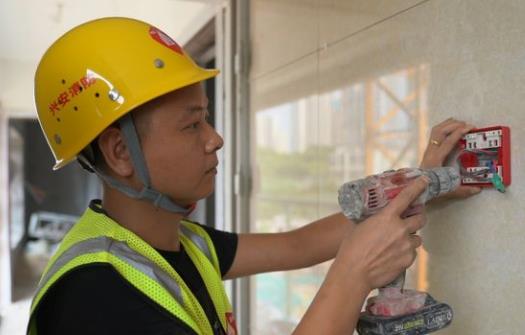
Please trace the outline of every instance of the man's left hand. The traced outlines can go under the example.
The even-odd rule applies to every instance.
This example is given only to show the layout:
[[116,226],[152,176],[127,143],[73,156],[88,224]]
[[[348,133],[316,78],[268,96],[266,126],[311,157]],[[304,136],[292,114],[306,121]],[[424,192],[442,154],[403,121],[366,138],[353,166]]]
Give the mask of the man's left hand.
[[[460,139],[471,130],[475,127],[464,122],[453,118],[449,118],[432,128],[429,142],[425,151],[423,157],[420,167],[426,169],[443,166],[443,164],[457,146]],[[453,198],[467,198],[481,192],[481,188],[473,186],[463,186],[461,185],[454,191],[442,197]]]

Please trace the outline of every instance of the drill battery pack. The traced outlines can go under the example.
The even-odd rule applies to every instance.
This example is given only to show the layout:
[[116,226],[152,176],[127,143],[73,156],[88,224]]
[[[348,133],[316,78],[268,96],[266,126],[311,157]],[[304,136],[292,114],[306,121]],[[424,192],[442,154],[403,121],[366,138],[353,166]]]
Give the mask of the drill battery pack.
[[428,334],[446,327],[452,322],[453,316],[452,308],[448,305],[437,301],[427,294],[424,306],[419,310],[410,314],[395,316],[374,316],[367,312],[363,312],[360,317],[357,327],[357,331],[359,335],[419,335]]

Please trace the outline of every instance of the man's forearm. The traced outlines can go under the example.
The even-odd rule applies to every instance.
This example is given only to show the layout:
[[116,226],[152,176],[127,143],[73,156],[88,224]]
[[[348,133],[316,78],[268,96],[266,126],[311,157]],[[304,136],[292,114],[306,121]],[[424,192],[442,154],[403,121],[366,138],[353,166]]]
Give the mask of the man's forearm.
[[233,264],[223,279],[229,279],[271,271],[292,270],[311,266],[325,261],[334,258],[344,235],[354,228],[354,224],[348,220],[341,214],[334,214],[309,224],[301,228],[284,233],[244,234],[239,235],[237,251]]
[[318,220],[300,228],[290,232],[291,250],[296,268],[308,267],[328,260],[334,258],[339,248],[341,242],[347,232],[354,228],[354,223],[349,220],[341,213],[337,213]]
[[370,287],[367,286],[365,280],[359,276],[358,272],[351,269],[351,267],[342,260],[338,258],[333,263],[322,285],[312,303],[301,321],[292,335],[328,334],[329,335],[347,335],[352,334],[357,323],[363,303],[370,291]]

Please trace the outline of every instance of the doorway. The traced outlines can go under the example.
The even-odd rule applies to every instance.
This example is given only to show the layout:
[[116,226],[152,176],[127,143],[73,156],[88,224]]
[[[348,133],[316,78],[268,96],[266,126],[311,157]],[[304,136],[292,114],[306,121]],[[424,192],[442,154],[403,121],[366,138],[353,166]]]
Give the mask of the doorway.
[[9,197],[8,212],[9,242],[11,270],[11,301],[15,302],[31,298],[41,274],[49,259],[63,236],[85,209],[92,198],[100,197],[100,185],[96,177],[84,170],[77,164],[73,163],[57,171],[52,171],[54,159],[43,136],[39,123],[34,119],[8,119],[8,179]]

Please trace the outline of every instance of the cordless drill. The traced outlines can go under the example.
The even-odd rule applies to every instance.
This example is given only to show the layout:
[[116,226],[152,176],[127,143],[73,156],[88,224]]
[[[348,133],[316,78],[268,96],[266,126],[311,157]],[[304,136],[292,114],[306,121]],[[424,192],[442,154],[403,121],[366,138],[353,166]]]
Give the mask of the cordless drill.
[[[404,289],[405,275],[405,270],[396,280],[384,287],[378,289],[378,295],[368,299],[365,311],[361,313],[357,326],[357,330],[360,335],[421,335],[430,333],[446,327],[452,322],[453,312],[449,305],[436,301],[428,293]],[[460,184],[460,176],[458,171],[451,167],[441,167],[431,169],[406,168],[395,171],[393,170],[354,181],[346,183],[339,189],[339,203],[345,216],[357,223],[378,212],[383,208],[405,188],[409,182],[425,174],[431,181],[426,189],[410,206],[403,214],[403,218],[419,213],[426,202],[438,196],[455,190]]]

